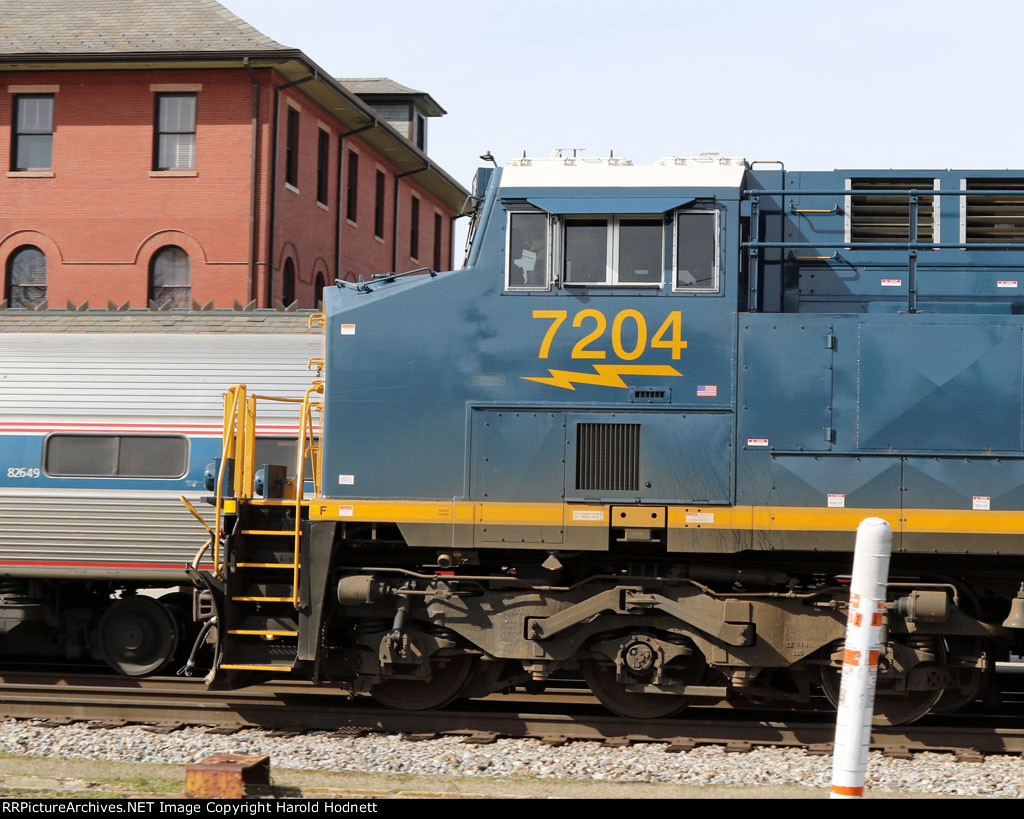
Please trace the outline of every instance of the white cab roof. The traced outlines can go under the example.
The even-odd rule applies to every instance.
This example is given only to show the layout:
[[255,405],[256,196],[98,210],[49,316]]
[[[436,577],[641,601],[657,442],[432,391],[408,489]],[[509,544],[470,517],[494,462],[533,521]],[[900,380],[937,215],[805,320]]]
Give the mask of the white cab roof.
[[511,160],[502,172],[501,188],[617,187],[626,188],[668,187],[741,187],[748,164],[744,158],[705,154],[697,157],[664,157],[649,165],[635,165],[629,160],[617,158],[587,157],[560,157],[526,158]]

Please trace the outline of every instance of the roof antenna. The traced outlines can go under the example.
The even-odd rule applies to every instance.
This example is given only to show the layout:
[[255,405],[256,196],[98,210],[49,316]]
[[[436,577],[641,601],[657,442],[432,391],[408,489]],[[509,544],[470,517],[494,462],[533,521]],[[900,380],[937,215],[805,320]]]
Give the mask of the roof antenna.
[[609,154],[609,159],[614,158],[614,153],[612,149],[610,149]]

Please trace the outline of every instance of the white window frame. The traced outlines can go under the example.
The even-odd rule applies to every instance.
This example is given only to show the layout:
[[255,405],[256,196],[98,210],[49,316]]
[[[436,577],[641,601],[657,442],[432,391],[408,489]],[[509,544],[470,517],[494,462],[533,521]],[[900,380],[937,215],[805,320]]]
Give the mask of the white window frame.
[[[674,211],[672,217],[673,240],[672,245],[672,293],[720,293],[721,260],[720,214],[718,208],[692,208]],[[679,244],[678,217],[692,214],[711,215],[713,219],[714,251],[714,262],[713,285],[709,287],[678,287],[678,252]]]
[[[507,211],[507,215],[505,243],[505,290],[511,292],[549,292],[553,287],[552,262],[554,257],[552,251],[552,225],[554,220],[547,212],[539,210],[519,209]],[[541,286],[534,286],[523,284],[513,284],[512,279],[513,266],[511,256],[511,223],[513,215],[540,215],[545,217],[545,235],[546,255],[544,261],[546,268],[545,284]]]
[[[603,214],[563,214],[558,231],[559,243],[558,266],[560,283],[566,287],[605,287],[659,289],[664,286],[665,266],[665,236],[664,213],[660,214],[631,214],[625,215]],[[566,219],[604,220],[607,226],[606,265],[605,280],[601,282],[570,282],[565,280],[564,230]],[[660,261],[657,280],[646,282],[624,282],[619,280],[618,260],[619,244],[619,231],[623,222],[656,220],[661,222]]]

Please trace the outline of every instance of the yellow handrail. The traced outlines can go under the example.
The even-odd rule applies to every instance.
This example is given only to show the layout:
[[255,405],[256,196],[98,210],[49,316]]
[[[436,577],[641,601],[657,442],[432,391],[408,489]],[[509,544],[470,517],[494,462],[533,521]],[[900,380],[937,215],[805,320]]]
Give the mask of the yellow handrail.
[[301,399],[247,393],[245,385],[234,385],[225,392],[224,419],[222,454],[216,482],[216,518],[211,534],[213,553],[214,575],[223,580],[225,575],[226,552],[222,556],[223,522],[225,500],[224,479],[228,460],[234,458],[235,468],[232,485],[235,500],[253,498],[255,432],[256,428],[256,402],[262,400],[301,404],[299,429],[296,450],[294,547],[292,604],[299,610],[299,562],[304,491],[304,470],[306,459],[310,459],[313,472],[314,494],[319,495],[321,488],[321,446],[315,442],[314,410],[322,415],[324,402],[311,399],[314,394],[323,394],[323,379],[316,379]]
[[222,442],[222,455],[216,481],[215,520],[212,539],[214,548],[213,563],[215,576],[224,579],[220,557],[220,546],[222,533],[223,479],[228,459],[234,457],[237,432],[239,403],[245,404],[246,389],[244,385],[234,385],[225,392],[224,431]]
[[[293,566],[293,605],[296,610],[300,609],[299,596],[300,546],[301,542],[302,504],[304,493],[304,468],[307,455],[312,460],[314,479],[314,493],[319,495],[319,458],[312,453],[319,448],[312,443],[313,435],[312,408],[322,409],[322,403],[309,401],[311,394],[323,392],[323,381],[314,381],[313,386],[306,390],[303,398],[296,452],[295,522]],[[310,438],[310,446],[306,447],[306,437],[308,431]]]

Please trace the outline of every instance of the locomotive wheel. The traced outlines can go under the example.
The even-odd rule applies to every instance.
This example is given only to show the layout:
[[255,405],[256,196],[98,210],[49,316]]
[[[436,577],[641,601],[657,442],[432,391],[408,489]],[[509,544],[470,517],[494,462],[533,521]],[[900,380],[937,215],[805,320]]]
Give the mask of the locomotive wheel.
[[138,596],[119,599],[106,610],[99,623],[97,637],[98,648],[102,659],[116,671],[127,676],[139,677],[156,672],[173,658],[181,638],[181,631],[175,617],[165,606],[149,597]]
[[[993,670],[989,667],[985,669],[974,668],[962,670],[961,674],[967,674],[967,682],[960,690],[946,690],[942,697],[933,709],[934,713],[952,713],[969,704],[978,698],[984,685],[989,682]],[[964,638],[948,638],[946,642],[950,654],[980,655],[984,650],[977,642]]]
[[[944,690],[940,687],[933,690],[917,691],[904,691],[894,690],[880,673],[875,693],[872,725],[880,727],[911,724],[933,711],[943,696]],[[841,670],[833,667],[822,667],[820,681],[824,694],[834,708],[838,707],[841,682]],[[935,664],[942,665],[945,661],[945,648],[943,640],[933,640],[933,647],[935,654]]]
[[[616,668],[613,663],[594,660],[582,660],[581,667],[585,678],[592,692],[607,709],[623,717],[638,719],[656,719],[669,717],[684,709],[693,698],[685,695],[636,693],[628,691],[616,678]],[[703,661],[701,657],[701,678],[704,672]]]
[[431,663],[431,681],[396,679],[387,680],[371,688],[370,693],[381,704],[387,707],[409,711],[418,711],[442,708],[461,696],[472,680],[474,668],[473,656],[468,655],[451,657],[443,665],[439,662]]

